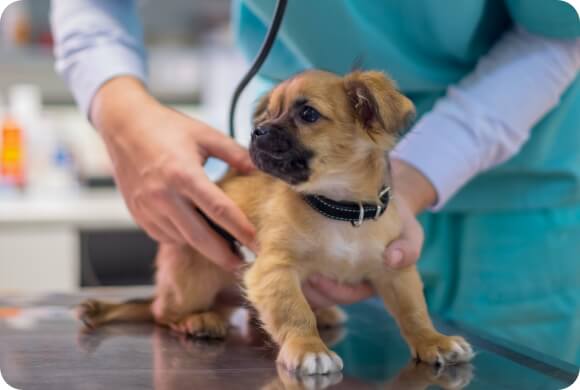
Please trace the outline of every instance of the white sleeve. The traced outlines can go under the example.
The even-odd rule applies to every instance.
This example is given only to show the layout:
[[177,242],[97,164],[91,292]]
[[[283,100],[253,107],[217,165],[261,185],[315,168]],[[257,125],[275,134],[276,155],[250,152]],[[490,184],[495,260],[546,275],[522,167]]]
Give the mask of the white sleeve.
[[107,81],[114,77],[122,75],[131,75],[145,82],[146,76],[146,56],[144,47],[142,27],[139,20],[135,0],[51,0],[51,25],[55,42],[56,69],[62,75],[72,92],[81,110],[88,117],[92,100],[99,88]]
[[564,40],[551,39],[534,35],[520,28],[515,28],[504,35],[478,63],[474,71],[457,84],[449,87],[446,96],[440,99],[431,111],[422,117],[396,147],[391,156],[413,166],[426,176],[436,189],[438,199],[432,210],[438,210],[472,177],[505,161],[517,153],[528,138],[534,125],[554,107],[558,104],[560,97],[577,76],[580,68],[580,38]]

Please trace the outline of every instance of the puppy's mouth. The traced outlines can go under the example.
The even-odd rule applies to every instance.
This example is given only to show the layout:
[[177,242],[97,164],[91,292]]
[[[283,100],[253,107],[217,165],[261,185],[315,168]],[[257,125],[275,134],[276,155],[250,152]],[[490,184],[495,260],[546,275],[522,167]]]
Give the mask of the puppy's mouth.
[[277,128],[269,129],[259,128],[253,131],[249,150],[251,158],[257,168],[292,185],[296,185],[307,181],[310,176],[310,170],[309,163],[314,154],[297,140],[297,138],[288,132]]

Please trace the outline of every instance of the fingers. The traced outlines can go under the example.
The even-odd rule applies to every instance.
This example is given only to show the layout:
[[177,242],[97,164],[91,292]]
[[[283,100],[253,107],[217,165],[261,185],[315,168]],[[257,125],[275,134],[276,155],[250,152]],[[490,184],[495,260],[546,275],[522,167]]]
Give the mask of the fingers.
[[403,268],[415,264],[418,260],[418,254],[413,247],[408,241],[402,240],[397,240],[390,245],[385,251],[384,257],[385,263],[388,267],[395,268]]
[[322,292],[318,291],[317,287],[309,280],[303,284],[302,289],[305,297],[308,302],[313,309],[323,308],[335,305],[336,303],[329,298],[325,296]]
[[233,253],[226,241],[224,240],[208,226],[199,214],[181,198],[176,195],[166,210],[167,214],[187,243],[198,250],[209,259],[223,268],[232,271],[238,269],[243,263],[242,259]]
[[144,231],[154,240],[161,243],[177,243],[180,241],[176,241],[175,238],[168,234],[161,228],[152,220],[147,218],[140,218],[139,222]]
[[247,173],[255,169],[255,167],[251,160],[247,150],[242,147],[233,139],[217,131],[209,131],[204,134],[203,144],[201,146],[205,148],[207,153],[220,159],[226,162],[233,167],[244,173]]
[[318,275],[314,275],[309,280],[309,287],[307,283],[304,287],[310,288],[309,292],[316,303],[326,307],[334,304],[351,304],[368,298],[374,295],[374,291],[370,285],[366,283],[356,284],[341,284],[334,280]]
[[171,231],[160,226],[158,222],[159,218],[155,217],[138,201],[132,203],[132,207],[129,207],[132,216],[142,229],[146,232],[149,237],[158,242],[169,243],[179,243],[182,241],[179,234],[174,234]]
[[187,244],[196,249],[210,260],[227,270],[233,271],[239,268],[243,263],[242,259],[233,252],[229,246],[214,230],[210,228],[199,214],[179,195],[169,190],[151,191],[156,195],[150,196],[142,196],[135,199],[134,204],[137,212],[135,215],[140,224],[150,236],[159,242],[177,244]]
[[388,267],[395,268],[402,268],[416,263],[419,259],[424,237],[422,227],[415,219],[404,226],[403,233],[400,238],[390,243],[387,247],[383,255],[385,263]]
[[255,229],[247,218],[231,199],[224,194],[221,189],[209,180],[201,168],[195,167],[192,174],[179,178],[174,184],[175,188],[180,188],[183,193],[191,199],[192,203],[197,205],[210,219],[222,227],[235,237],[238,241],[256,253],[258,249],[255,240]]
[[[160,242],[174,244],[181,244],[186,243],[182,236],[169,219],[155,211],[140,206],[140,211],[145,219],[149,221],[148,225],[154,225],[154,229],[159,233],[153,238]],[[159,238],[156,236],[160,236]]]

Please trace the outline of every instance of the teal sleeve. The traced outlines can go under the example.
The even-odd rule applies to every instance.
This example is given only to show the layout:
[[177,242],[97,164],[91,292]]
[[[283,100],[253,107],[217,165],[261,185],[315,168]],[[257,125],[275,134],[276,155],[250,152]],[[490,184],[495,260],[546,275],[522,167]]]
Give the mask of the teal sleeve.
[[506,4],[509,12],[515,24],[520,25],[530,32],[548,37],[557,38],[572,38],[580,36],[580,16],[574,8],[566,2],[561,0],[506,0]]

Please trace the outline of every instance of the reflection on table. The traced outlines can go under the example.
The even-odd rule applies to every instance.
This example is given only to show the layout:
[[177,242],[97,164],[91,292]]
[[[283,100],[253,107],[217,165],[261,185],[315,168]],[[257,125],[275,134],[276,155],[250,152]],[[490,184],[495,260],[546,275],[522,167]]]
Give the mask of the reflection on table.
[[392,320],[378,303],[366,302],[346,308],[350,318],[345,328],[325,330],[320,335],[344,359],[345,369],[342,374],[298,377],[275,364],[276,349],[262,331],[248,320],[247,310],[240,310],[234,315],[230,334],[225,341],[193,340],[152,324],[114,324],[95,330],[87,330],[75,320],[71,307],[89,295],[117,299],[136,296],[135,291],[116,291],[104,290],[91,294],[40,296],[35,298],[17,297],[0,299],[0,368],[5,379],[18,389],[99,389],[103,388],[168,390],[175,389],[423,389],[430,387],[452,389],[517,389],[521,388],[558,389],[565,387],[574,380],[577,370],[573,367],[522,349],[506,347],[444,323],[437,324],[442,331],[465,335],[475,347],[477,355],[472,363],[439,369],[412,361],[406,346]]

